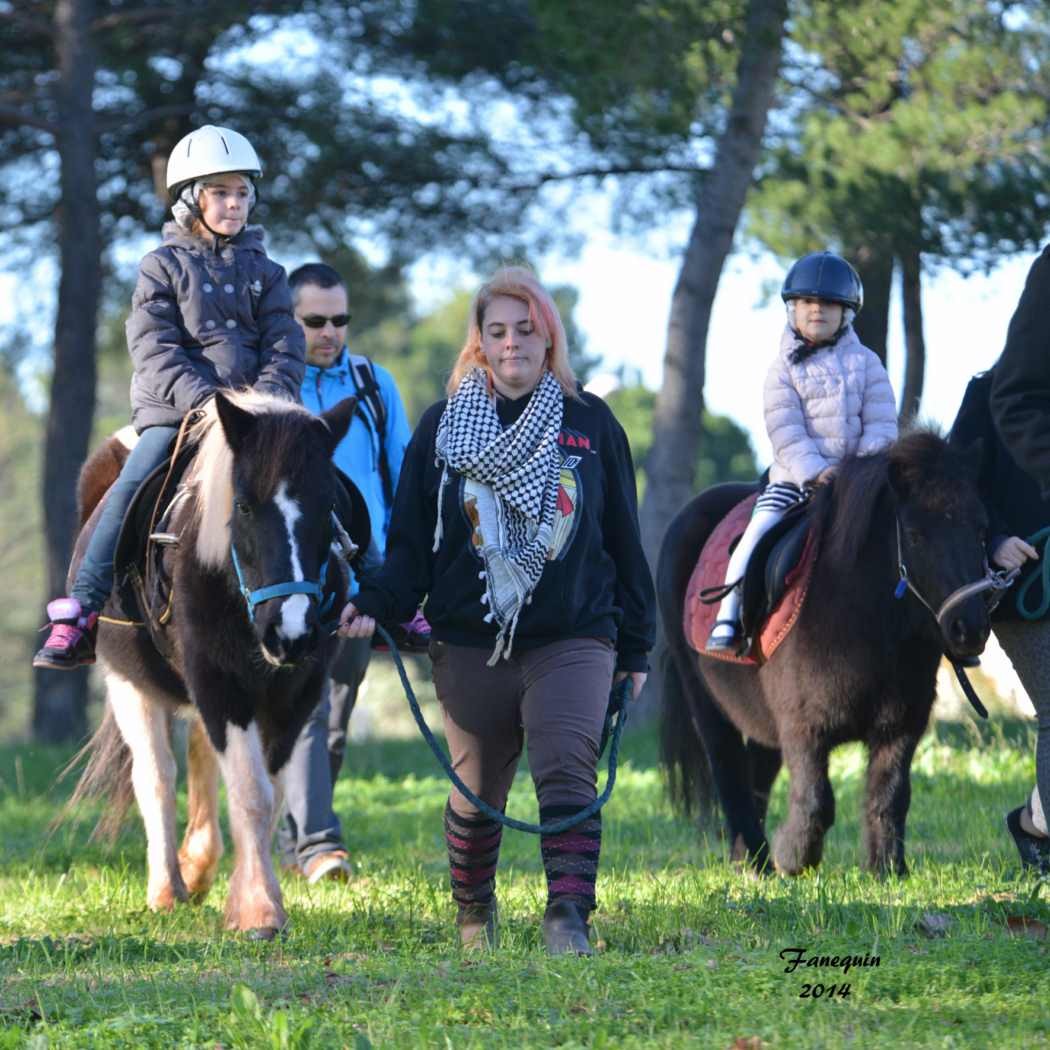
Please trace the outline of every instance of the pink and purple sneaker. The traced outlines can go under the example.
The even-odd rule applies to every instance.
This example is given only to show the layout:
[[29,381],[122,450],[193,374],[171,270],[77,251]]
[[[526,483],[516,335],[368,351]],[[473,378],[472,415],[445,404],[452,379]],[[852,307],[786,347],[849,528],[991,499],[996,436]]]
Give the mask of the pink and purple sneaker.
[[78,599],[71,597],[54,599],[47,606],[47,613],[50,623],[50,632],[44,645],[35,655],[32,662],[34,667],[62,670],[70,670],[95,663],[95,643],[97,634],[98,612],[83,610]]

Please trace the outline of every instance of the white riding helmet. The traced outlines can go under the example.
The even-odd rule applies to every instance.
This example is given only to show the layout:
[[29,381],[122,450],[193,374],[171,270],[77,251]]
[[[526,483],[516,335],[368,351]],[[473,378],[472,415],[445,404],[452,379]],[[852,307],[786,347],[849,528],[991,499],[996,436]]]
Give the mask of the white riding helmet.
[[206,176],[229,173],[240,173],[255,179],[262,175],[262,167],[256,152],[249,141],[241,134],[225,127],[206,125],[193,131],[180,140],[171,152],[167,166],[166,185],[172,200],[176,199],[184,186]]

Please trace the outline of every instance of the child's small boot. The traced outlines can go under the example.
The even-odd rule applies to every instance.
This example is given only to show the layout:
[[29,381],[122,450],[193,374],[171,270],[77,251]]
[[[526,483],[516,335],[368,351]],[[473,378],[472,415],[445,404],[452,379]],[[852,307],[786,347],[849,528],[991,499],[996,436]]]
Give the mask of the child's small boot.
[[35,655],[32,662],[34,667],[61,670],[69,670],[96,663],[95,646],[97,634],[98,612],[83,609],[76,597],[54,599],[46,606],[50,624],[50,632],[44,645]]
[[719,608],[716,621],[706,644],[707,651],[738,653],[742,651],[746,642],[739,613],[741,599],[740,594],[740,586],[738,583],[724,598]]

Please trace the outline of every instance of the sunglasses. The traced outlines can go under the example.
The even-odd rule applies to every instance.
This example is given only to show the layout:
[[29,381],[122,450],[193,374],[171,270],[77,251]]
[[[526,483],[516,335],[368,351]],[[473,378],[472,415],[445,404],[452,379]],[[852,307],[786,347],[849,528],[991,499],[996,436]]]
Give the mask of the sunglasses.
[[302,324],[311,329],[322,329],[329,321],[336,328],[346,327],[351,317],[347,312],[329,317],[318,315],[307,315],[299,318]]

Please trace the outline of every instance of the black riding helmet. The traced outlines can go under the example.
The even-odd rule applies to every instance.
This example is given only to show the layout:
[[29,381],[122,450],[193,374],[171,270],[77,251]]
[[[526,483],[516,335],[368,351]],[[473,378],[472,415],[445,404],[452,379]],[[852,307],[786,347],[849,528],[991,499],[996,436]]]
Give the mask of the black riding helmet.
[[858,314],[863,304],[863,287],[859,275],[852,265],[839,255],[828,251],[810,253],[796,261],[787,273],[781,292],[782,299],[786,303],[798,298],[814,298],[842,304]]

